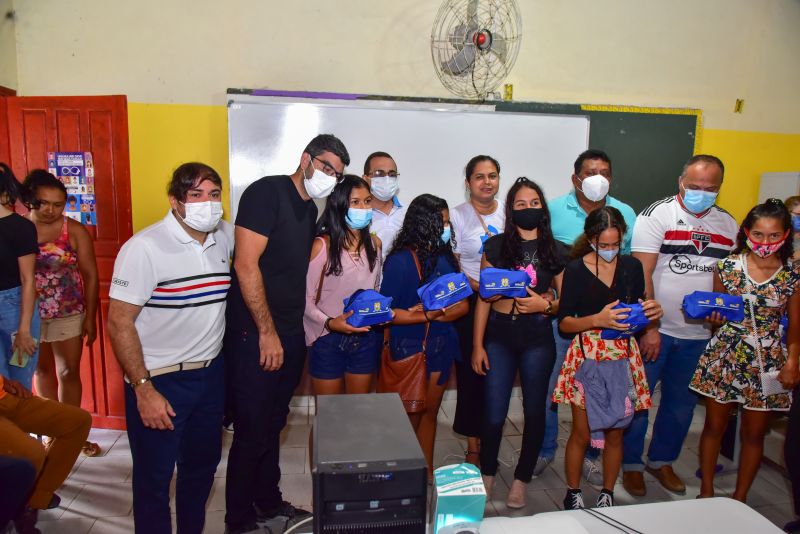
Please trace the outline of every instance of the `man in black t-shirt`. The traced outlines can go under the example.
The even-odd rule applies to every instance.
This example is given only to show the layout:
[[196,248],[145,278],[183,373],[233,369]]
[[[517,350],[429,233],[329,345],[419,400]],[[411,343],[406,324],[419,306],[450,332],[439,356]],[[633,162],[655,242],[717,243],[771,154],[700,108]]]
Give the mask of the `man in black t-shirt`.
[[301,378],[306,352],[302,319],[305,305],[306,278],[318,209],[312,200],[326,197],[341,178],[350,157],[343,143],[331,134],[316,136],[303,151],[297,170],[290,176],[270,176],[259,179],[245,190],[239,203],[235,231],[234,273],[228,299],[225,350],[229,363],[228,385],[230,389],[235,433],[228,461],[226,489],[226,532],[235,533],[257,530],[258,524],[280,516],[296,521],[310,514],[283,501],[278,485],[281,477],[279,465],[280,432],[285,425],[292,395]]

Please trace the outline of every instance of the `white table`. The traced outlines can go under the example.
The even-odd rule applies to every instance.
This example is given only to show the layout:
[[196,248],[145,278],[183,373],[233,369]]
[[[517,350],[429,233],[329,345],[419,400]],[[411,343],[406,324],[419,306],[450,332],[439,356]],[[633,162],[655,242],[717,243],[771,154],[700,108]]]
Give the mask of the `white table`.
[[718,497],[707,499],[697,499],[615,507],[601,509],[602,514],[626,525],[630,528],[617,528],[606,523],[584,511],[561,511],[537,514],[533,516],[514,518],[493,517],[485,519],[480,526],[480,534],[510,534],[514,533],[561,534],[619,534],[623,532],[634,534],[638,531],[645,534],[701,534],[724,533],[765,534],[783,532],[755,510],[736,500]]

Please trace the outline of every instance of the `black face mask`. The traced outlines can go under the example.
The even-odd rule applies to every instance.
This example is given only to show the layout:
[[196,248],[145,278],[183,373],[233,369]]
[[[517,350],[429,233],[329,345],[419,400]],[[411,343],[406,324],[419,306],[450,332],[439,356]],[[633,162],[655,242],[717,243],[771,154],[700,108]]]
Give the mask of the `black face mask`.
[[524,208],[526,209],[512,210],[512,220],[515,225],[524,230],[532,230],[538,228],[541,222],[543,215],[543,208]]

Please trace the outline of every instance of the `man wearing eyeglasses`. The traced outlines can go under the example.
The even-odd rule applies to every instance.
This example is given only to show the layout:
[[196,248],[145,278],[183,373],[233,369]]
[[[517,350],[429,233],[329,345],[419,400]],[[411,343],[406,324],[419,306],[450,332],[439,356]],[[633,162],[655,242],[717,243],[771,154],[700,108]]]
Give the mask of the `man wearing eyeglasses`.
[[286,423],[291,397],[300,380],[306,355],[303,325],[307,271],[318,211],[313,200],[327,197],[341,178],[350,157],[343,143],[333,135],[325,134],[314,138],[303,151],[296,171],[290,175],[264,177],[251,184],[244,192],[239,203],[235,226],[234,274],[229,297],[225,351],[230,363],[228,380],[235,432],[228,460],[226,491],[226,533],[266,532],[262,525],[273,520],[293,522],[309,516],[309,512],[295,508],[283,500],[279,485],[281,475],[279,464],[280,434]]
[[373,198],[372,203],[373,213],[371,225],[371,231],[381,240],[383,260],[385,260],[392,247],[393,242],[402,225],[407,209],[401,205],[396,195],[399,188],[397,166],[393,158],[388,153],[379,151],[369,155],[365,162],[363,177],[370,185]]

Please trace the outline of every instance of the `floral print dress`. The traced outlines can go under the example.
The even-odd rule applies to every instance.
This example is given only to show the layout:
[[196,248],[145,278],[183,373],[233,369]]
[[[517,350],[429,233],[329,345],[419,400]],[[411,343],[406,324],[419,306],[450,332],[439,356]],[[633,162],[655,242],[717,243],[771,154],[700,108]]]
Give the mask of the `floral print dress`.
[[60,234],[56,241],[40,243],[36,259],[35,274],[36,287],[39,299],[39,311],[41,319],[48,320],[82,314],[85,310],[85,301],[83,283],[78,266],[78,258],[77,251],[70,245],[68,231],[68,221],[65,216]]
[[628,360],[634,392],[634,411],[647,409],[653,406],[642,360],[637,341],[633,338],[625,339],[605,340],[601,339],[601,330],[589,330],[575,336],[569,347],[552,396],[552,402],[566,404],[574,404],[585,409],[583,389],[575,382],[575,374],[585,359],[594,359],[598,361],[610,361],[624,359]]
[[[791,405],[792,399],[790,392],[764,397],[761,390],[760,371],[756,353],[754,332],[760,342],[764,371],[780,370],[786,360],[786,352],[780,337],[780,321],[800,279],[800,263],[794,263],[783,267],[767,280],[758,284],[750,278],[747,272],[746,256],[739,254],[720,260],[717,265],[720,278],[726,291],[733,295],[742,295],[745,299],[745,319],[740,323],[727,321],[719,328],[709,342],[699,361],[689,387],[696,392],[714,399],[721,403],[737,402],[747,409],[766,411],[771,410],[788,411]],[[755,326],[751,322],[748,299],[754,304]]]

